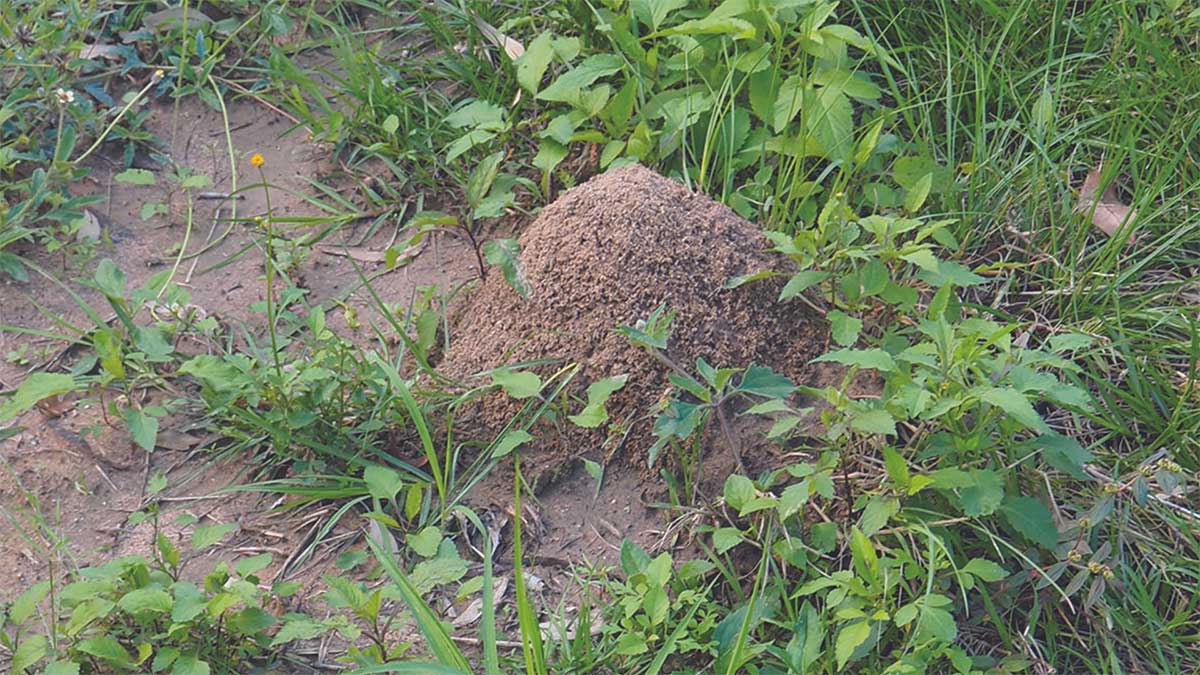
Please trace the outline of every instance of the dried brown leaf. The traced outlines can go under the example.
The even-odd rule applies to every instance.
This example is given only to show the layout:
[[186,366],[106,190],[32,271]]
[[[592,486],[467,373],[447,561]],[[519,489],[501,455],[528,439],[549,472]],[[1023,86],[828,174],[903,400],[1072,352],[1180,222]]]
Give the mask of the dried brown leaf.
[[120,60],[121,56],[119,48],[113,45],[98,43],[85,45],[80,49],[79,57],[83,59],[92,60],[99,59]]
[[[1099,189],[1103,167],[1102,162],[1088,173],[1080,189],[1079,200],[1076,206],[1076,212],[1091,213],[1091,223],[1110,237],[1116,236],[1131,225],[1137,216],[1137,211],[1122,202],[1116,191],[1115,184],[1109,183],[1097,199],[1096,193]],[[1128,242],[1133,242],[1135,237],[1131,232]]]
[[386,259],[386,250],[382,251],[378,251],[362,247],[318,246],[318,250],[328,255],[344,257],[349,257],[360,262],[369,263],[383,263]]

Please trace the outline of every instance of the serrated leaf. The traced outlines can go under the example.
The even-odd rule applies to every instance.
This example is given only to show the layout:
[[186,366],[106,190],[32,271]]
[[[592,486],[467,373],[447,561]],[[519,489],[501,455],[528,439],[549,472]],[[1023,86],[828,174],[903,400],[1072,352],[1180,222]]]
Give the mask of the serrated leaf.
[[804,123],[810,134],[823,148],[826,158],[835,162],[844,161],[849,158],[853,142],[853,109],[852,104],[840,87],[833,85],[821,87],[819,91],[805,96],[805,104],[812,107],[804,116]]
[[1052,432],[1043,434],[1032,441],[1035,446],[1041,448],[1043,457],[1047,463],[1056,469],[1078,479],[1087,479],[1087,473],[1083,470],[1086,464],[1094,460],[1094,456],[1074,438]]
[[29,619],[33,617],[43,599],[47,596],[51,588],[50,580],[43,580],[26,589],[9,607],[8,618],[11,625],[19,627],[26,623]]
[[132,665],[132,660],[129,654],[116,639],[108,635],[102,635],[80,641],[75,647],[79,651],[97,658],[108,663],[123,667],[128,667]]
[[525,443],[533,440],[533,436],[524,430],[516,429],[508,432],[497,442],[492,454],[492,458],[499,458],[507,455]]
[[863,325],[862,320],[844,313],[839,310],[832,310],[828,312],[827,317],[831,323],[831,334],[836,343],[845,347],[852,346],[857,340]]
[[963,566],[962,571],[969,573],[986,582],[995,582],[1003,580],[1008,576],[1008,572],[998,564],[992,561],[980,558],[975,558],[970,560],[967,564]]
[[630,6],[635,16],[653,31],[657,31],[666,17],[673,11],[689,6],[688,0],[631,0]]
[[553,41],[553,33],[546,31],[536,37],[528,46],[525,52],[516,62],[517,80],[519,85],[531,94],[537,94],[543,76],[554,56]]
[[71,375],[55,373],[34,373],[27,377],[10,397],[0,407],[0,422],[7,422],[13,419],[18,415],[33,407],[41,400],[73,391],[77,388],[75,380]]
[[1048,509],[1039,501],[1032,497],[1020,496],[1010,498],[1006,500],[1000,510],[1008,523],[1019,533],[1027,539],[1048,549],[1053,549],[1057,546],[1059,534],[1052,515]]
[[493,383],[499,386],[510,396],[517,399],[529,398],[537,394],[541,389],[543,381],[534,373],[527,370],[517,371],[506,368],[502,368],[492,371],[491,375]]
[[156,181],[154,174],[147,169],[131,168],[112,176],[115,181],[128,184],[145,186],[148,185],[154,185]]
[[868,639],[871,632],[869,621],[863,620],[842,627],[837,636],[835,646],[835,654],[838,670],[843,669],[856,649]]
[[864,535],[871,537],[885,527],[889,519],[897,513],[900,507],[898,499],[894,498],[886,498],[877,496],[870,499],[865,507],[861,521],[861,529]]
[[883,372],[896,372],[896,365],[892,356],[880,348],[864,349],[853,349],[843,348],[823,355],[813,360],[813,362],[833,362],[849,366],[874,369]]
[[406,540],[409,546],[419,555],[426,558],[430,558],[437,554],[442,538],[440,530],[432,525],[424,528],[416,534],[406,534]]
[[269,566],[273,560],[273,554],[269,552],[247,557],[238,560],[235,566],[235,572],[242,578],[253,575]]
[[500,239],[498,240],[490,240],[483,245],[483,251],[485,259],[489,264],[500,268],[505,279],[514,290],[523,298],[528,298],[531,291],[523,278],[521,265],[519,260],[520,246],[515,239]]
[[372,464],[365,467],[363,474],[364,481],[372,498],[383,500],[393,500],[404,484],[402,475],[397,471],[389,467]]
[[150,613],[169,613],[173,607],[173,599],[166,591],[160,588],[148,587],[131,591],[120,598],[117,604],[119,608],[129,614]]
[[930,193],[932,187],[933,177],[932,172],[917,180],[907,192],[904,202],[904,208],[910,213],[915,213],[923,206]]
[[132,438],[137,445],[147,451],[151,451],[155,448],[159,426],[158,419],[146,414],[142,411],[130,408],[126,410],[125,416],[126,424]]
[[793,275],[781,290],[778,300],[785,300],[795,296],[813,286],[826,280],[830,276],[829,272],[816,270],[806,270]]
[[620,56],[613,54],[596,54],[587,58],[581,63],[557,78],[547,87],[537,94],[537,98],[541,100],[571,103],[578,98],[581,90],[592,85],[596,80],[618,72],[623,67],[624,63]]
[[985,470],[972,470],[968,472],[970,479],[970,484],[960,489],[959,495],[965,515],[973,517],[987,516],[993,514],[1004,499],[1004,484],[1002,476],[995,471]]
[[330,628],[322,623],[307,617],[289,619],[279,630],[271,641],[270,646],[274,647],[296,641],[313,639],[327,632]]
[[194,531],[191,538],[191,543],[194,549],[198,551],[206,549],[214,545],[219,542],[227,536],[238,529],[237,523],[224,523],[222,524],[214,524],[197,527]]
[[587,402],[584,408],[579,414],[567,417],[568,419],[578,426],[586,428],[598,427],[608,419],[608,414],[605,405],[612,394],[619,390],[625,385],[628,378],[627,374],[604,378],[590,384],[586,390]]
[[741,531],[736,528],[726,527],[715,530],[713,533],[713,544],[715,549],[718,554],[723,554],[741,542],[743,537]]
[[979,394],[981,399],[1003,410],[1010,417],[1030,429],[1044,433],[1048,432],[1049,428],[1024,394],[1012,388],[988,387]]
[[895,418],[887,411],[881,408],[852,413],[850,419],[850,428],[862,433],[888,435],[896,435]]
[[34,665],[49,653],[49,642],[45,636],[34,634],[22,639],[13,653],[10,664],[11,672],[17,675],[25,673],[28,668]]

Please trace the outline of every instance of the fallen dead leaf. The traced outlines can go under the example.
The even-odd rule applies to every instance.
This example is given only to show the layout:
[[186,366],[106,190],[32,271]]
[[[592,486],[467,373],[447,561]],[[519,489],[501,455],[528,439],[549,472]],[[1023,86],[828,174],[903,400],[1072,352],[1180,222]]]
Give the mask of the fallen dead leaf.
[[514,61],[524,54],[525,48],[521,42],[508,36],[480,17],[475,15],[474,19],[477,26],[483,35],[490,41],[497,46],[502,47],[510,60]]
[[[459,628],[473,625],[481,618],[482,608],[482,593],[480,596],[471,601],[463,611],[453,621],[454,626]],[[508,587],[509,577],[500,577],[495,579],[493,590],[493,609],[498,608]]]
[[360,262],[369,263],[383,263],[386,259],[386,250],[380,251],[369,249],[364,247],[317,246],[318,250],[328,255],[343,257],[349,257]]
[[169,429],[163,429],[158,432],[155,441],[155,447],[180,452],[189,450],[200,443],[202,439],[184,432],[177,431]]
[[79,57],[87,60],[104,59],[117,61],[122,58],[119,48],[113,45],[98,43],[93,44],[84,45],[79,52]]
[[80,219],[79,228],[76,235],[78,241],[82,241],[86,240],[95,242],[100,240],[102,232],[101,225],[97,216],[90,210],[84,209],[82,218]]
[[76,402],[73,398],[67,398],[68,395],[56,395],[38,401],[36,405],[39,410],[49,417],[54,418],[61,417],[75,408]]
[[[317,246],[318,250],[328,255],[343,257],[349,257],[362,263],[386,263],[388,258],[388,249],[380,251],[358,246],[345,247],[328,245],[329,246]],[[426,240],[422,238],[420,242],[407,247],[396,255],[394,267],[401,267],[412,261],[424,249]]]
[[[1097,198],[1103,166],[1101,162],[1088,173],[1080,189],[1079,200],[1076,206],[1076,212],[1091,213],[1091,223],[1110,237],[1115,236],[1125,228],[1130,228],[1138,213],[1122,202],[1117,194],[1115,185],[1111,182]],[[1129,244],[1135,240],[1135,235],[1130,233],[1128,239]]]

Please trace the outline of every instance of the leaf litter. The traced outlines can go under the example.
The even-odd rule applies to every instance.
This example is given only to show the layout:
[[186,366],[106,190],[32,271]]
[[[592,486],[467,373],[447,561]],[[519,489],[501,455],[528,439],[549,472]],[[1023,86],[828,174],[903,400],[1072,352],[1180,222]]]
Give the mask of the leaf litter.
[[1088,173],[1080,189],[1079,198],[1075,210],[1079,213],[1090,213],[1091,223],[1110,237],[1114,237],[1126,230],[1129,230],[1128,243],[1134,243],[1137,234],[1132,232],[1132,226],[1139,213],[1123,202],[1117,194],[1115,182],[1110,182],[1098,196],[1103,169],[1103,161]]

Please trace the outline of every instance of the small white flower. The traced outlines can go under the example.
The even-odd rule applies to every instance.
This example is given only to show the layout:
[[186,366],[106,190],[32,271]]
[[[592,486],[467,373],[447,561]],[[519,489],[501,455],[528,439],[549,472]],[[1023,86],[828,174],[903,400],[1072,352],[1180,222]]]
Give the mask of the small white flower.
[[58,88],[55,93],[58,101],[60,105],[69,105],[75,101],[75,95],[73,91],[60,88]]

